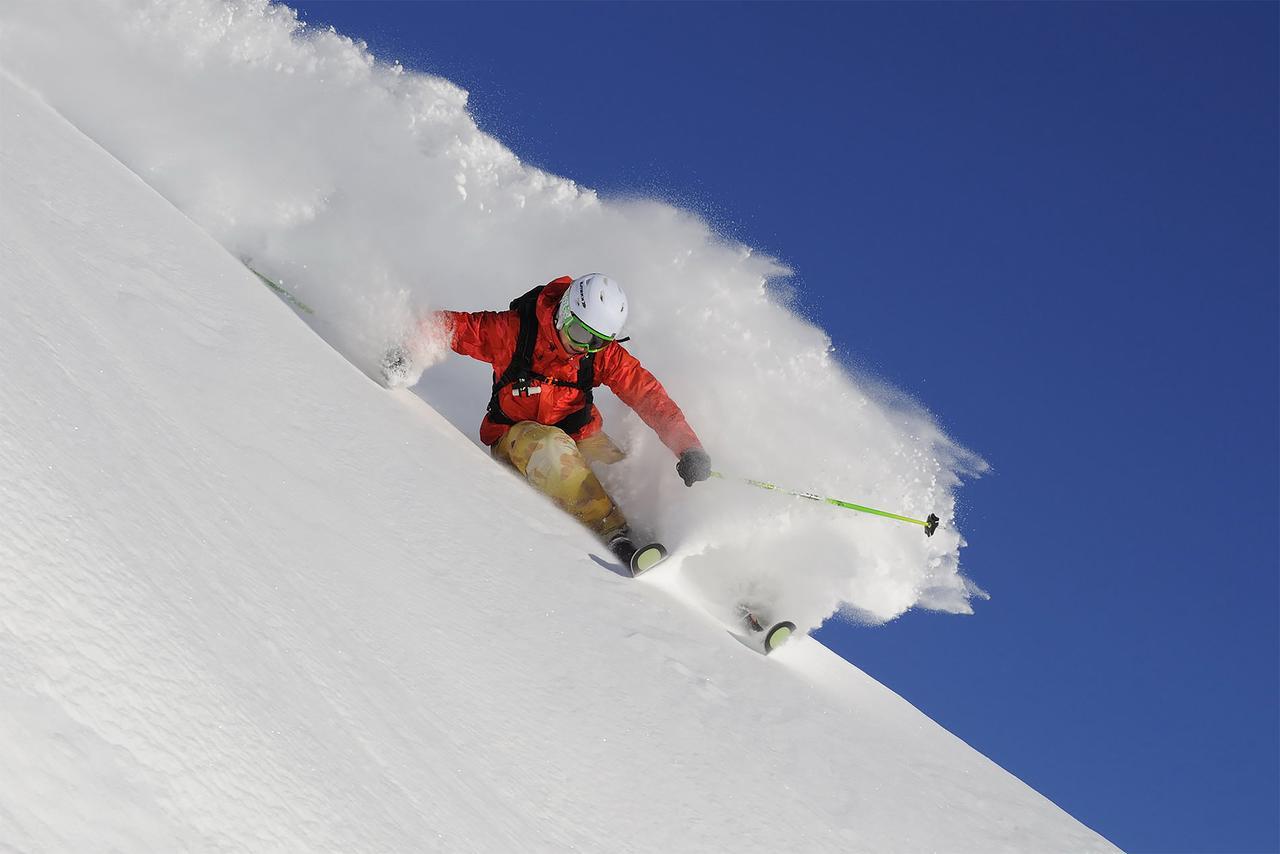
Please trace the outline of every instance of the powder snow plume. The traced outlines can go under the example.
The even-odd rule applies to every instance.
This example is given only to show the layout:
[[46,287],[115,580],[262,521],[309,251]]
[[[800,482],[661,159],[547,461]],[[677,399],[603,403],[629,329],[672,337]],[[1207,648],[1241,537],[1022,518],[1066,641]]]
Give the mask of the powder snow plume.
[[[927,413],[851,376],[836,359],[825,331],[793,312],[768,284],[789,274],[777,261],[720,237],[699,216],[659,202],[605,199],[569,180],[533,168],[477,126],[467,111],[467,93],[445,80],[375,60],[365,45],[330,30],[307,28],[288,7],[259,0],[105,0],[91,4],[9,0],[0,16],[0,52],[7,68],[236,255],[277,279],[316,311],[307,322],[366,371],[386,346],[430,308],[498,309],[530,287],[561,275],[603,270],[623,283],[631,297],[630,348],[663,382],[701,437],[719,470],[922,517],[935,511],[943,524],[931,540],[919,528],[715,480],[687,490],[674,474],[671,455],[642,423],[606,391],[598,395],[608,431],[631,455],[601,475],[637,527],[679,547],[682,581],[717,601],[755,595],[780,598],[779,609],[809,628],[844,607],[870,620],[889,620],[914,606],[964,613],[980,590],[958,570],[962,537],[954,526],[955,492],[963,475],[982,471],[982,461],[950,440]],[[474,438],[489,391],[489,367],[436,349],[416,390],[462,431]]]

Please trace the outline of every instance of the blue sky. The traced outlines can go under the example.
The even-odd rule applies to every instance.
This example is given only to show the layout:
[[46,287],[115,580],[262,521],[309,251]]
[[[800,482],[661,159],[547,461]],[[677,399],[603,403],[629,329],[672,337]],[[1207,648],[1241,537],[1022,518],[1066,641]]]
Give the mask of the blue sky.
[[779,256],[795,269],[805,308],[827,329],[850,364],[873,372],[923,402],[958,440],[984,455],[994,471],[962,490],[966,571],[993,595],[969,618],[914,612],[883,628],[828,626],[822,640],[1123,848],[1134,851],[1274,851],[1280,848],[1278,702],[1280,352],[1277,4],[561,4],[294,3],[305,19],[365,39],[379,57],[445,76],[469,89],[477,120],[525,160],[611,195],[654,195],[699,211],[726,234]]

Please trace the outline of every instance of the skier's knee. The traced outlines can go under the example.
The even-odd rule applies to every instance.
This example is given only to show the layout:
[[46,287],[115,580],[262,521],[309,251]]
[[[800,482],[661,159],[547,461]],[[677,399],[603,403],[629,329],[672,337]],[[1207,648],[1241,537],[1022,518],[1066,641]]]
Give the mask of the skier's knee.
[[546,427],[527,437],[529,452],[525,474],[531,481],[548,485],[553,484],[576,487],[589,471],[572,438],[563,431],[553,427]]

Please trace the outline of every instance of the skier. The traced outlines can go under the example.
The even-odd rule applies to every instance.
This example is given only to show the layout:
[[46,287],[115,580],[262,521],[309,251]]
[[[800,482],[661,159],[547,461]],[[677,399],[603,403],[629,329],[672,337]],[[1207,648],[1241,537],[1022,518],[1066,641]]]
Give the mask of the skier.
[[[621,345],[619,337],[627,317],[627,298],[618,283],[604,274],[593,273],[573,279],[565,275],[528,292],[503,312],[437,312],[422,322],[423,334],[444,326],[453,351],[493,365],[494,378],[491,397],[479,434],[495,459],[509,466],[599,536],[622,562],[636,571],[636,549],[625,517],[591,470],[590,463],[613,464],[625,455],[602,430],[602,417],[593,402],[592,387],[605,384],[643,419],[677,457],[676,471],[688,487],[711,476],[711,461],[693,430],[657,379]],[[389,353],[391,373],[405,356]]]

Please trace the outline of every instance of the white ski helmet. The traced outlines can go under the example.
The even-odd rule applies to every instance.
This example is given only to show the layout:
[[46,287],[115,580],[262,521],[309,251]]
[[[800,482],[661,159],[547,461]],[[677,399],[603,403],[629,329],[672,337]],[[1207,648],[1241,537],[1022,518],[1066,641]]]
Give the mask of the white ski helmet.
[[[565,330],[575,318],[588,332],[607,340],[617,339],[627,319],[628,307],[625,293],[616,281],[601,273],[591,273],[574,279],[561,299],[556,318],[556,329]],[[570,331],[571,337],[578,338]],[[585,344],[585,340],[578,341]]]

